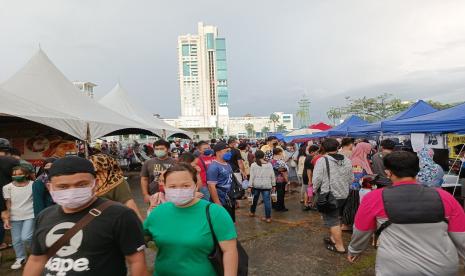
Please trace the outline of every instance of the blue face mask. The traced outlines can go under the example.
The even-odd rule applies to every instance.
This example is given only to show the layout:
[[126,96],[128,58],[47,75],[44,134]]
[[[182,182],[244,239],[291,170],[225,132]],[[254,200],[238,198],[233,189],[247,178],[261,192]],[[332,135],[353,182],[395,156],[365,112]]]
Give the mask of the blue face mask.
[[206,156],[210,156],[214,154],[214,151],[212,149],[208,149],[204,151],[204,155]]
[[231,152],[228,152],[223,155],[223,160],[227,161],[231,160],[232,154]]

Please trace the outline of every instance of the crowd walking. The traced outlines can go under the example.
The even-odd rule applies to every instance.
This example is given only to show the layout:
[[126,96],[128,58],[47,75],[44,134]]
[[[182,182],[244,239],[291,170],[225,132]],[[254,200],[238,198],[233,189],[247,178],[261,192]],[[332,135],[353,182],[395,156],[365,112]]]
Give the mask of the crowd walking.
[[[201,141],[187,148],[160,139],[154,143],[151,158],[145,161],[140,172],[141,197],[148,208],[147,214],[141,213],[135,202],[133,193],[116,157],[98,150],[87,158],[73,156],[45,159],[37,174],[26,161],[12,157],[9,141],[0,138],[0,167],[2,222],[0,233],[1,250],[12,246],[16,257],[10,269],[24,269],[24,275],[149,275],[146,258],[147,242],[153,242],[157,251],[152,275],[247,275],[248,257],[239,241],[236,212],[239,207],[238,201],[247,197],[251,198],[247,211],[251,221],[257,214],[257,207],[263,203],[263,213],[256,222],[265,225],[278,223],[273,219],[277,212],[318,212],[327,233],[321,242],[323,248],[336,256],[346,256],[350,263],[357,262],[362,254],[370,245],[377,247],[376,275],[457,275],[459,260],[465,258],[465,212],[452,195],[440,187],[444,171],[433,159],[433,152],[426,148],[416,153],[395,150],[395,142],[387,139],[380,142],[379,149],[365,140],[326,138],[319,143],[285,144],[272,135],[261,143],[235,139],[213,141]],[[301,184],[298,200],[303,209],[293,209],[286,194],[292,193],[291,184]],[[344,244],[343,231],[353,232],[350,244]],[[4,243],[5,229],[11,231],[12,245]]]

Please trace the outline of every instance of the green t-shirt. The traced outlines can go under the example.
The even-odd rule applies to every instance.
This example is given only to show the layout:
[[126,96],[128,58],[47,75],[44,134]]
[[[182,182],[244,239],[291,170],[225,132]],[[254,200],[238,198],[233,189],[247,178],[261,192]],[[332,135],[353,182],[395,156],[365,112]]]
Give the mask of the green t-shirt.
[[[207,256],[212,252],[214,245],[206,216],[206,206],[211,203],[204,200],[200,200],[195,204],[186,208],[180,208],[169,202],[163,204],[154,209],[144,223],[144,230],[151,235],[157,246],[158,250],[155,262],[155,268],[154,275],[217,275]],[[237,238],[235,227],[230,216],[224,208],[213,203],[210,208],[211,219],[215,233],[219,241],[231,240]]]

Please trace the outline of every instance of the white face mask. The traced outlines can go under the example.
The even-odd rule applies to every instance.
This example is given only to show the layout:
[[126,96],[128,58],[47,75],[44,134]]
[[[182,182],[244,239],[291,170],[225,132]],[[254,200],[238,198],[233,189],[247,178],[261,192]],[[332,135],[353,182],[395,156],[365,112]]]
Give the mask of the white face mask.
[[95,185],[95,181],[93,184],[87,187],[61,190],[54,191],[50,190],[51,197],[55,203],[66,208],[73,209],[79,208],[87,203],[92,199],[93,195],[93,189]]
[[166,200],[175,204],[176,205],[180,206],[185,205],[192,201],[194,197],[195,188],[184,189],[170,188],[165,188],[165,196]]

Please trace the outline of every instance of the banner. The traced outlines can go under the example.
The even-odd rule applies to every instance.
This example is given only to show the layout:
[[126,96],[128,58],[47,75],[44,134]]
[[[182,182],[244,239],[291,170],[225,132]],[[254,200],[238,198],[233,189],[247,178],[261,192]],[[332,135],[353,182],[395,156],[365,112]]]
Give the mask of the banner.
[[447,143],[449,150],[449,158],[453,159],[457,158],[457,154],[456,156],[454,149],[454,146],[461,144],[465,144],[465,135],[449,134],[447,136]]

